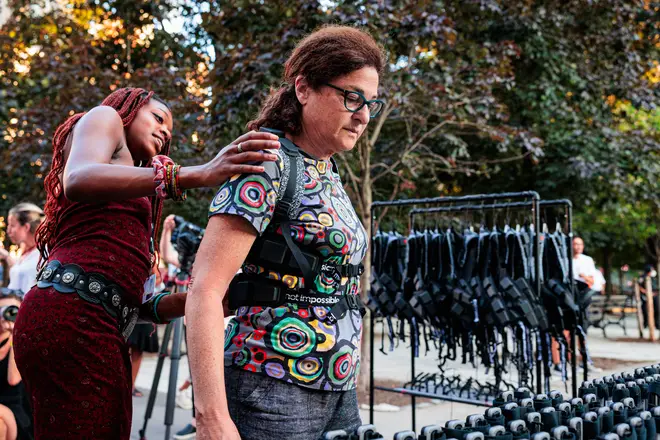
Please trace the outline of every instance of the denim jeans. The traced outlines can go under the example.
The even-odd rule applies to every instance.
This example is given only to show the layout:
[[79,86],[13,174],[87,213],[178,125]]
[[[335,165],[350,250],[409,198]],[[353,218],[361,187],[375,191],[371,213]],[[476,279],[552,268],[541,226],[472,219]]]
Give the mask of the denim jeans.
[[263,375],[228,367],[225,367],[225,383],[230,414],[240,434],[242,440],[320,440],[324,432],[340,429],[352,431],[361,425],[356,390],[339,392],[314,390],[305,388]]

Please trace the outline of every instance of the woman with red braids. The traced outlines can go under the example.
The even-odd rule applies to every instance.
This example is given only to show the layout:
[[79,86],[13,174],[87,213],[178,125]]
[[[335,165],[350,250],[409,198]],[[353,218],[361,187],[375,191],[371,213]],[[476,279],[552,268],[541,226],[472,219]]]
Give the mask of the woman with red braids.
[[31,289],[22,305],[13,331],[16,361],[33,404],[35,439],[129,439],[132,407],[130,357],[126,341],[138,317],[157,323],[165,322],[184,314],[185,295],[153,294],[152,269],[155,262],[154,241],[163,199],[185,200],[185,189],[218,186],[236,173],[261,173],[264,167],[247,164],[253,162],[275,161],[275,155],[261,151],[279,147],[277,137],[266,133],[251,132],[239,137],[209,162],[200,166],[180,167],[167,158],[173,125],[169,107],[152,92],[137,88],[118,89],[91,111],[70,117],[56,131],[53,141],[54,150],[52,168],[45,180],[47,196],[45,221],[37,231],[37,245],[42,257],[42,267],[37,276],[37,285]]

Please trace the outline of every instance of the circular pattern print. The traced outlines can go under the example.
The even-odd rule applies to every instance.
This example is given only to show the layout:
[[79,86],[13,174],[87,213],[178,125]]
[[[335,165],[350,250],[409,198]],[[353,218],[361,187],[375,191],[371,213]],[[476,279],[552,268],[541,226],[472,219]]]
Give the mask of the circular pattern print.
[[353,363],[353,350],[348,346],[343,346],[336,351],[331,357],[328,367],[328,376],[331,382],[336,385],[343,385],[350,377],[352,369],[354,368]]
[[231,319],[227,326],[225,330],[225,346],[224,344],[225,351],[231,344],[231,342],[238,332],[239,328],[239,325],[236,319],[236,318],[232,319]]
[[213,200],[210,208],[210,212],[214,213],[226,207],[227,203],[231,200],[231,187],[225,186],[219,190]]
[[298,319],[289,317],[283,319],[273,326],[270,341],[273,349],[279,353],[294,358],[298,358],[307,355],[313,350],[316,345],[316,334],[312,328],[306,323]]
[[318,379],[323,371],[322,366],[322,360],[312,356],[294,360],[292,359],[287,362],[291,373],[291,376],[300,381],[306,383],[310,383]]
[[286,373],[284,367],[280,363],[273,361],[269,361],[263,365],[263,371],[269,376],[278,379],[284,378]]

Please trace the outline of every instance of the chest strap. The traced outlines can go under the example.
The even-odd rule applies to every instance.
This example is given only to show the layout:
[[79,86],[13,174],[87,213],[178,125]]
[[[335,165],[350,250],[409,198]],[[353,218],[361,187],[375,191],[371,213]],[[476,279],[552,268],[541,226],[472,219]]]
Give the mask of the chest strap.
[[330,307],[324,320],[331,325],[344,317],[348,310],[359,310],[362,316],[367,312],[359,296],[350,294],[333,295],[306,289],[297,290],[289,289],[283,282],[246,274],[239,274],[232,281],[228,290],[229,300],[229,307],[232,311],[244,307],[278,307],[287,304],[295,304],[302,308],[317,307]]
[[246,260],[249,263],[280,272],[296,276],[303,276],[307,285],[314,282],[316,275],[320,273],[337,281],[344,277],[354,277],[361,276],[365,267],[361,264],[337,264],[330,262],[322,262],[319,256],[300,248],[293,240],[291,236],[292,232],[290,222],[283,222],[281,226],[283,235],[275,233],[267,233],[255,240]]

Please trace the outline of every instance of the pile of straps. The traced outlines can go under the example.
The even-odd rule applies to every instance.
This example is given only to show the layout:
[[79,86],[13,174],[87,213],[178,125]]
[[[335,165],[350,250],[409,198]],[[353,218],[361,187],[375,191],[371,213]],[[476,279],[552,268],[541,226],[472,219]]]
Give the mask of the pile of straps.
[[[541,296],[536,292],[535,232],[533,226],[467,227],[461,231],[454,228],[413,230],[406,236],[394,231],[377,231],[373,239],[371,289],[367,306],[382,319],[383,333],[387,333],[391,351],[399,341],[406,341],[405,324],[409,323],[411,343],[417,356],[423,340],[427,354],[434,347],[439,353],[441,369],[446,360],[456,360],[461,346],[461,362],[493,369],[498,385],[511,364],[517,369],[521,383],[528,383],[536,360],[543,361],[546,384],[549,379],[552,363],[550,351],[552,337],[559,342],[563,377],[566,381],[569,346],[563,330],[579,328],[581,347],[585,352],[584,334],[578,324],[583,308],[576,299],[570,283],[570,240],[558,223],[552,234],[544,224],[540,236],[541,274]],[[383,334],[381,350],[385,354]]]
[[[530,389],[523,387],[499,393],[493,401],[485,404],[492,406],[481,413],[468,415],[465,420],[457,419],[449,420],[443,425],[427,425],[421,428],[419,435],[409,430],[397,432],[393,437],[398,440],[617,440],[656,440],[660,429],[660,365],[652,365],[633,371],[612,374],[590,381],[584,381],[578,391],[578,396],[573,398],[565,397],[560,390],[553,390],[546,394],[533,394]],[[385,440],[375,425],[362,425],[353,432],[338,430],[324,433],[323,440]],[[436,419],[446,419],[449,414],[438,414]]]

